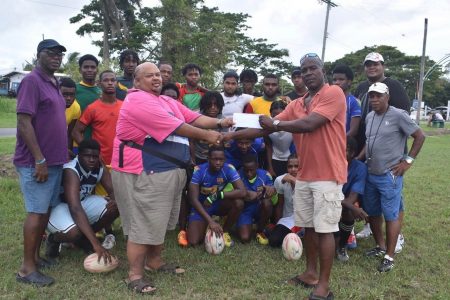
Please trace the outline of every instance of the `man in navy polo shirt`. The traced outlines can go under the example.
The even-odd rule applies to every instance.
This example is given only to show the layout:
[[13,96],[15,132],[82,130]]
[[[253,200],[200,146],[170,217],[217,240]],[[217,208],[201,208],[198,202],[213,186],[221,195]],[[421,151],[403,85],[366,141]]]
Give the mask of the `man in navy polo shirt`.
[[39,251],[41,240],[48,222],[50,208],[56,206],[59,202],[59,191],[62,173],[62,165],[68,161],[66,124],[65,117],[65,101],[59,90],[59,84],[54,74],[60,67],[66,48],[53,39],[46,39],[39,43],[37,49],[37,67],[23,79],[18,89],[17,102],[17,140],[14,158],[14,163],[18,173],[27,213],[23,228],[24,242],[24,257],[23,262],[16,276],[16,281],[41,286],[46,286],[53,283],[54,279],[41,273],[39,269],[50,265],[49,261],[39,258]]

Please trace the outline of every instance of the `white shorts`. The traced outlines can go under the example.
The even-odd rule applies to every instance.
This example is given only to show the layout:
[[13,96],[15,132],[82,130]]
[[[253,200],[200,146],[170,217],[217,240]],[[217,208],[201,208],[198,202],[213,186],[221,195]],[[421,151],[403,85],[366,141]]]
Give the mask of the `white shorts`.
[[[57,232],[66,233],[76,226],[76,225],[72,217],[67,203],[61,203],[51,210],[48,224],[47,229],[50,233],[55,233]],[[91,225],[95,223],[105,214],[107,201],[101,196],[96,195],[92,195],[87,197],[82,201],[81,200],[81,205],[86,214],[88,220]]]

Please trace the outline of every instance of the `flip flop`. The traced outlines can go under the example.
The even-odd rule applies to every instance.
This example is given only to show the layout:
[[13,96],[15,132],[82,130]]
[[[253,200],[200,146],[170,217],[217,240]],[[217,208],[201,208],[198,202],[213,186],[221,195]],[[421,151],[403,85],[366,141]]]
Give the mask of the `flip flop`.
[[25,276],[21,276],[18,272],[16,275],[16,281],[18,282],[35,285],[41,287],[48,286],[54,283],[54,279],[51,277],[45,275],[38,271],[35,271]]
[[151,268],[146,265],[144,268],[147,271],[153,271],[166,273],[177,274],[183,274],[185,271],[186,270],[174,264],[170,263],[165,263],[158,268],[156,269]]
[[332,292],[330,291],[328,295],[324,297],[325,296],[321,296],[315,295],[311,292],[309,295],[308,299],[311,300],[334,300],[334,296]]
[[[125,280],[125,282],[130,290],[140,294],[154,294],[156,290],[156,289],[152,282],[143,278],[138,278],[140,279],[132,280],[134,281]],[[149,288],[152,288],[148,291],[144,291]]]
[[311,284],[307,283],[301,279],[296,276],[295,276],[291,278],[285,283],[295,286],[301,286],[301,287],[309,289],[309,288],[313,288],[317,285],[315,284]]

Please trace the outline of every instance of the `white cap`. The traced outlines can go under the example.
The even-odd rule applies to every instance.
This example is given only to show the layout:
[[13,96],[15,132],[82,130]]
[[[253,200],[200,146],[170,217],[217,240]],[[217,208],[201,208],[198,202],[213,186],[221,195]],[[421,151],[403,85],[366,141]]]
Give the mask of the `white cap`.
[[373,84],[369,87],[368,93],[369,92],[376,92],[382,94],[387,93],[385,94],[389,94],[389,89],[387,85],[383,83],[378,82]]
[[365,57],[364,64],[367,61],[380,62],[384,62],[384,59],[382,55],[376,52],[371,52]]

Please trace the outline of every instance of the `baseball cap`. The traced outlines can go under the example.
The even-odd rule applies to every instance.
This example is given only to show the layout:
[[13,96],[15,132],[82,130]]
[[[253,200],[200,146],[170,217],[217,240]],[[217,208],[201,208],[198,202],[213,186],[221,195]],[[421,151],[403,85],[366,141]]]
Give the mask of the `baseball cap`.
[[65,47],[59,44],[56,40],[50,39],[44,39],[38,44],[37,51],[38,53],[45,49],[54,48],[56,48],[62,51],[62,52],[66,52],[67,51]]
[[382,94],[387,93],[385,94],[389,94],[389,89],[387,85],[383,83],[378,82],[373,84],[369,87],[368,93],[369,92],[376,92]]
[[302,74],[301,73],[301,68],[299,67],[294,67],[292,71],[291,76],[298,75]]
[[382,55],[379,53],[375,52],[371,52],[365,57],[364,64],[367,61],[380,62],[384,63],[384,59]]

